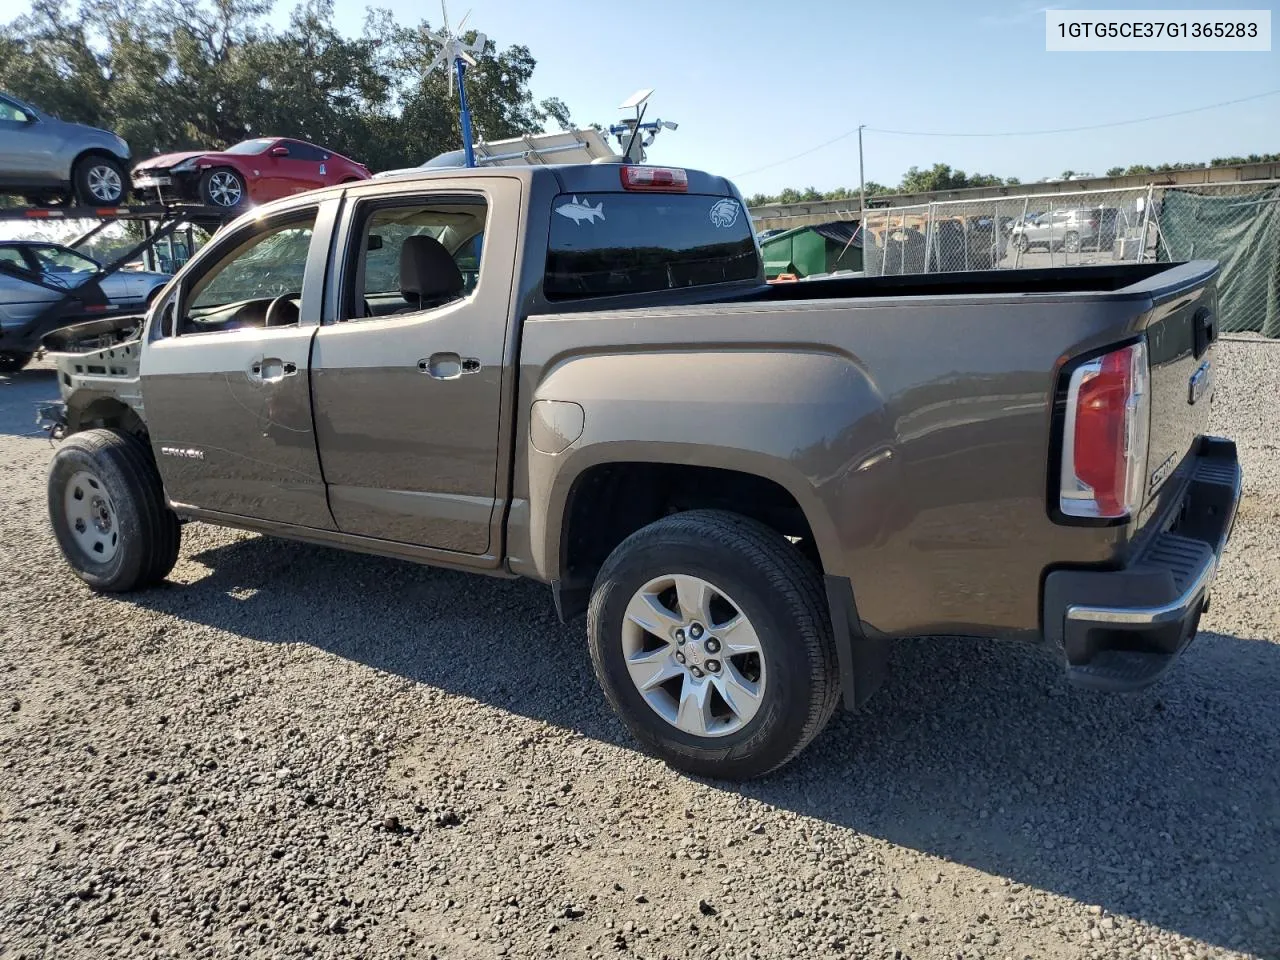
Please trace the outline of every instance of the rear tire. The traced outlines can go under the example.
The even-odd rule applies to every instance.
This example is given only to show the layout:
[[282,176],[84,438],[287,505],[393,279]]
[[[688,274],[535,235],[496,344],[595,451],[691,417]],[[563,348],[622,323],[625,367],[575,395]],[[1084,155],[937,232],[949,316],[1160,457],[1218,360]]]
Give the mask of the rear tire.
[[117,160],[105,154],[90,154],[77,161],[73,173],[73,187],[75,200],[82,206],[111,206],[123,203],[128,195],[128,187],[123,168]]
[[34,353],[30,352],[10,351],[0,351],[0,374],[11,374],[19,372],[29,364],[34,357]]
[[[649,751],[676,768],[695,775],[737,780],[762,776],[790,761],[821,731],[836,706],[839,690],[835,646],[820,576],[795,546],[766,526],[731,512],[696,510],[665,518],[637,531],[614,550],[597,576],[588,614],[589,645],[596,674],[608,700],[631,732]],[[643,616],[654,630],[640,627],[636,617]],[[706,599],[686,604],[686,593]],[[686,698],[694,701],[685,715]]]
[[71,435],[59,447],[49,468],[48,505],[50,520],[63,555],[73,571],[93,589],[108,592],[126,592],[150,586],[163,580],[177,561],[181,532],[178,518],[167,506],[159,474],[147,444],[134,435],[111,429],[96,429]]

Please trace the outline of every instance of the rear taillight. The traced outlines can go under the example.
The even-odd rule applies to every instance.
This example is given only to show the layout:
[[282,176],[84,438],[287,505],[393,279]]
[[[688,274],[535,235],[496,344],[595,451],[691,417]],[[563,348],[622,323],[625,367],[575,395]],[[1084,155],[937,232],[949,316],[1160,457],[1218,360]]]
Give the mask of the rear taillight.
[[1069,381],[1064,429],[1059,508],[1063,514],[1075,517],[1116,519],[1135,514],[1141,503],[1150,425],[1150,376],[1145,342],[1138,342],[1092,360],[1075,369]]
[[680,168],[675,168],[633,165],[624,165],[619,168],[622,187],[627,190],[638,191],[684,193],[688,188],[687,172]]

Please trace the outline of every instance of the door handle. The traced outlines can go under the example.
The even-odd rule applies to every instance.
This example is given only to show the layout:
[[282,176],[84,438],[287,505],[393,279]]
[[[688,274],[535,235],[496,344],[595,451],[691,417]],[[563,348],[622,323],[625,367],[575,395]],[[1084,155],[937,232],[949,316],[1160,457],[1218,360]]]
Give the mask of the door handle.
[[430,357],[419,360],[417,364],[419,370],[435,379],[444,380],[453,380],[464,374],[470,374],[478,372],[483,368],[479,358],[462,358],[458,354],[450,352],[433,353]]
[[292,361],[284,361],[278,358],[264,358],[253,361],[248,372],[249,379],[256,382],[267,383],[278,382],[286,377],[296,375],[298,366]]

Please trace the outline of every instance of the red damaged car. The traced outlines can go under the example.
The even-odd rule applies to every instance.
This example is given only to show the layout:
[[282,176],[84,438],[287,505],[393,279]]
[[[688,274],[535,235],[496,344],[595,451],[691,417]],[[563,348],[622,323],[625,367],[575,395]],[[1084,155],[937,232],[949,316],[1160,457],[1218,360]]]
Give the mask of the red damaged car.
[[321,147],[297,139],[271,137],[246,140],[221,151],[173,153],[154,157],[133,167],[132,180],[134,191],[143,196],[154,194],[162,201],[185,200],[212,206],[231,208],[250,203],[259,203],[325,186],[370,178],[370,171],[361,164]]

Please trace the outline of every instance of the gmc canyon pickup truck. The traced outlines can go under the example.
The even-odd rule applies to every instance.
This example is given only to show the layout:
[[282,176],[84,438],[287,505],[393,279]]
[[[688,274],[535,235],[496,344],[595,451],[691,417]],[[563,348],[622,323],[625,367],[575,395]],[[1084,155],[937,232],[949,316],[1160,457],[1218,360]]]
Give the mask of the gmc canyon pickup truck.
[[183,520],[205,521],[328,546],[549,584],[563,619],[586,615],[591,660],[606,697],[639,741],[680,770],[726,778],[757,777],[791,760],[820,731],[837,705],[860,706],[881,682],[891,641],[925,635],[1012,636],[1040,642],[1060,660],[1067,681],[1095,689],[1133,691],[1161,677],[1194,637],[1236,511],[1241,475],[1233,442],[1205,435],[1217,324],[1214,262],[831,279],[770,286],[740,193],[726,179],[691,170],[623,164],[424,172],[323,189],[264,205],[220,231],[158,297],[135,336],[57,358],[64,403],[44,412],[61,438],[47,480],[50,520],[68,564],[95,590],[132,591],[158,583],[175,565]]

